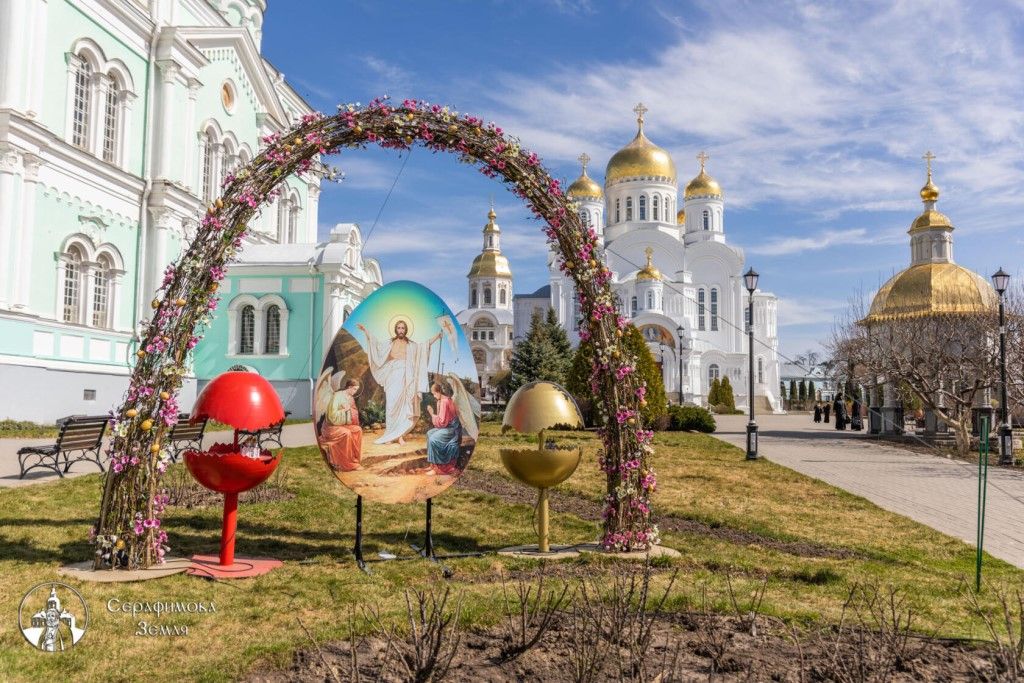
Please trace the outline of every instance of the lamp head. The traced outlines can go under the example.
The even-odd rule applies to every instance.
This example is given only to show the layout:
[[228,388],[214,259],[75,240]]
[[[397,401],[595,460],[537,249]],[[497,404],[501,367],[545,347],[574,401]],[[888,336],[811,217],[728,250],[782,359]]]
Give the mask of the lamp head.
[[747,290],[752,295],[757,288],[759,274],[751,267],[743,276]]
[[1001,298],[1007,289],[1010,278],[1010,274],[1005,272],[1000,266],[998,271],[994,274],[991,277],[994,288]]

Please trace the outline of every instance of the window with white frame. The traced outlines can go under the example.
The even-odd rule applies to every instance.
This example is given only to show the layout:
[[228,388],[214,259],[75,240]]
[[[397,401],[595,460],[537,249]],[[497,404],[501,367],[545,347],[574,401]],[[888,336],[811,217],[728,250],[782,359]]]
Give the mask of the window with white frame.
[[703,230],[707,231],[710,230],[710,215],[709,211],[705,209],[702,213]]
[[105,97],[103,140],[103,160],[114,164],[117,160],[118,146],[118,124],[120,116],[118,100],[117,84],[116,80],[111,80],[108,85]]
[[488,306],[492,304],[492,291],[490,287],[485,286],[483,292],[483,301],[485,306]]
[[288,243],[296,243],[298,239],[299,205],[298,205],[297,197],[293,197],[289,203],[288,214],[288,220],[287,239]]
[[764,383],[763,362],[763,358],[758,356],[757,361],[757,383]]
[[501,287],[499,290],[499,303],[502,305],[506,305],[507,301],[507,293],[505,287]]
[[[284,356],[288,355],[287,345],[288,323],[288,308],[286,303],[278,294],[267,294],[259,298],[249,294],[241,294],[233,299],[228,307],[228,321],[229,331],[227,355]],[[345,311],[346,318],[350,311]]]
[[698,329],[702,331],[706,329],[706,316],[705,312],[706,302],[706,291],[703,287],[698,290]]
[[270,355],[276,355],[280,353],[281,322],[280,307],[276,305],[271,305],[266,309],[265,316],[265,328],[264,353]]
[[718,330],[718,289],[713,287],[710,291],[710,328],[713,332]]
[[239,329],[238,354],[253,354],[255,347],[254,343],[255,339],[255,328],[256,324],[255,317],[255,306],[251,305],[245,305],[241,311],[241,323]]
[[652,218],[655,222],[660,220],[659,205],[659,195],[654,195],[652,199]]
[[201,160],[200,194],[204,202],[208,203],[212,201],[215,193],[215,170],[216,140],[213,130],[207,130],[202,137]]
[[708,382],[709,388],[713,381],[720,378],[720,367],[716,364],[711,364],[708,368]]
[[93,273],[92,326],[100,328],[106,328],[110,327],[111,272],[112,266],[110,258],[104,253],[98,257]]
[[478,291],[475,287],[471,292],[471,307],[478,307]]
[[643,221],[647,220],[647,200],[646,196],[639,196],[639,220]]
[[631,316],[636,316],[638,309],[638,296],[631,296]]
[[76,245],[72,245],[67,248],[64,258],[62,318],[64,322],[76,323],[80,322],[81,301],[83,292],[82,282],[84,277],[84,272],[82,263],[83,257],[81,250]]
[[91,64],[84,58],[80,58],[74,71],[74,81],[71,125],[72,129],[71,141],[73,145],[83,149],[88,149],[89,145],[90,122],[92,95],[92,79],[93,69]]
[[626,197],[626,207],[625,220],[630,222],[633,218],[633,202],[632,197]]
[[617,198],[615,201],[615,223],[619,223],[621,219],[620,216],[620,199]]
[[655,302],[654,295],[653,291],[648,291],[646,299],[647,299],[647,309],[653,309],[655,306]]

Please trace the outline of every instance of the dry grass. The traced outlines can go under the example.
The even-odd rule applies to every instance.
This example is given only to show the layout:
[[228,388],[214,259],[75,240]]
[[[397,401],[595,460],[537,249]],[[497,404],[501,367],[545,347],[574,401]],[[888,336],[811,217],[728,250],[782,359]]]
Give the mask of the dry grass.
[[[99,477],[90,475],[60,482],[0,491],[0,614],[8,615],[0,628],[0,680],[136,680],[143,669],[152,671],[151,680],[232,680],[258,666],[286,666],[296,648],[310,647],[310,634],[320,643],[349,639],[351,628],[369,634],[370,623],[345,617],[373,604],[383,619],[408,629],[404,592],[440,582],[440,567],[421,561],[374,563],[372,577],[358,572],[350,556],[355,497],[332,478],[314,448],[287,450],[289,500],[243,505],[239,511],[238,555],[268,555],[285,560],[284,567],[258,579],[215,583],[182,576],[141,584],[79,586],[91,609],[92,624],[81,645],[59,656],[43,656],[29,647],[13,626],[19,600],[33,584],[54,579],[59,565],[88,558],[91,550],[85,539],[99,501]],[[680,571],[665,610],[687,610],[698,602],[694,586],[708,586],[709,609],[732,613],[729,582],[736,602],[745,609],[756,599],[764,613],[796,621],[838,621],[852,585],[879,582],[901,588],[919,630],[987,638],[986,626],[965,598],[962,578],[974,570],[971,547],[826,485],[767,462],[746,463],[740,450],[707,436],[668,433],[657,438],[659,489],[655,502],[659,512],[790,541],[821,544],[857,553],[845,559],[803,556],[698,533],[664,533],[664,542],[684,554],[671,564]],[[457,487],[435,501],[435,542],[442,551],[488,550],[532,541],[532,505],[508,505],[494,496]],[[464,626],[498,626],[502,619],[502,576],[535,569],[533,562],[488,556],[446,562],[456,572],[450,584],[464,595],[460,619]],[[408,542],[420,540],[423,506],[366,505],[366,556],[385,550],[409,557]],[[218,612],[212,615],[163,615],[157,623],[189,625],[188,637],[134,636],[140,618],[106,611],[111,597],[123,601],[213,601]],[[176,554],[214,551],[219,538],[220,510],[216,507],[169,510],[165,522]],[[561,440],[580,439],[587,459],[564,487],[597,500],[604,485],[595,463],[596,441],[585,433],[558,434]],[[560,543],[593,540],[600,530],[597,521],[560,513],[553,517],[552,537]],[[471,468],[501,473],[497,448],[520,438],[499,436],[495,425],[488,426]],[[607,560],[588,559],[552,568],[552,588],[558,586],[558,572],[612,585]],[[1024,572],[988,557],[985,580],[1013,585],[1024,583]],[[653,596],[665,587],[672,570],[656,573],[650,591]],[[981,605],[995,608],[995,596],[982,594]],[[763,600],[755,595],[766,578]]]

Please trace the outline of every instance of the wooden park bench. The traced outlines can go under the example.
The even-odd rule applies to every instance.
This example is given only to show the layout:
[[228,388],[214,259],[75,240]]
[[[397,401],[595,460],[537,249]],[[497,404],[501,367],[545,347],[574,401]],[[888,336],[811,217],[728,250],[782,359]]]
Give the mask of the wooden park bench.
[[[51,469],[62,478],[69,470],[72,464],[83,460],[96,463],[100,470],[105,470],[101,461],[101,445],[109,420],[109,416],[71,416],[57,421],[60,428],[56,443],[49,445],[24,447],[18,450],[20,478],[24,478],[27,472],[37,468]],[[72,453],[78,454],[72,457]]]
[[245,437],[254,437],[259,445],[261,449],[267,449],[271,446],[276,446],[276,448],[283,448],[282,437],[282,430],[291,411],[285,411],[285,418],[279,422],[266,428],[255,431],[251,431],[239,430],[238,433],[240,442]]
[[172,426],[166,441],[171,452],[172,461],[177,462],[181,452],[189,449],[202,450],[202,442],[207,422],[206,417],[194,424],[189,424],[190,414],[178,414],[178,422]]

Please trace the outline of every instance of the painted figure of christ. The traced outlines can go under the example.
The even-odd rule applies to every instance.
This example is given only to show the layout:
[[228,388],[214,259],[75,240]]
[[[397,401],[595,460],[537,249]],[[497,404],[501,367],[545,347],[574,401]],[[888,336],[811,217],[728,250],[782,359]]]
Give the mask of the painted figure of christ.
[[410,339],[408,325],[404,320],[398,320],[393,327],[393,336],[389,339],[375,339],[362,324],[356,325],[367,337],[367,351],[372,376],[384,389],[386,400],[386,417],[385,432],[373,443],[384,444],[395,442],[405,444],[404,436],[413,429],[419,416],[421,395],[428,390],[428,364],[433,344],[441,338],[440,332],[425,343],[417,343]]

